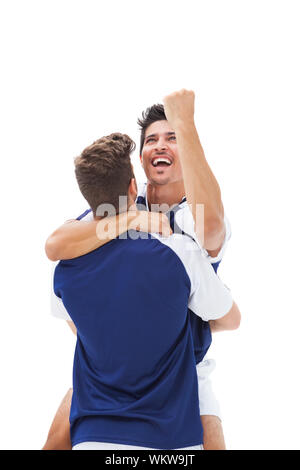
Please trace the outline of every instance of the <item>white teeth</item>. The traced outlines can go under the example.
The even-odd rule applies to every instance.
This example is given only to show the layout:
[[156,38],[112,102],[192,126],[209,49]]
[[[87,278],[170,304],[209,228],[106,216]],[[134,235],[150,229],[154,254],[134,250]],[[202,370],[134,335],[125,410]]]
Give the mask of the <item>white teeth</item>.
[[169,165],[171,165],[171,161],[169,159],[163,158],[158,158],[154,160],[153,163],[154,166],[158,166],[156,165],[161,162],[166,163]]

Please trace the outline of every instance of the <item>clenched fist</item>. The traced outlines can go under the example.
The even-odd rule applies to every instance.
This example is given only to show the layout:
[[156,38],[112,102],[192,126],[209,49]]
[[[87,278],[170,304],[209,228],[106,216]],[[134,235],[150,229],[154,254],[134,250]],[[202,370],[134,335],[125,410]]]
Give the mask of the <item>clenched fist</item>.
[[186,125],[194,123],[194,107],[195,95],[193,91],[183,89],[166,96],[163,100],[165,112],[168,121],[171,127],[175,130],[179,126],[183,124]]

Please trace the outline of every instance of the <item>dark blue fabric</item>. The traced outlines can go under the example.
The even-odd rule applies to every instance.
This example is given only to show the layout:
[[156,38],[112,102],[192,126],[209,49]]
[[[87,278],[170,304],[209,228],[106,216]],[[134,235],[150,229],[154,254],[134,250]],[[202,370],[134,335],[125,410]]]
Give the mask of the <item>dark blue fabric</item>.
[[145,197],[141,196],[138,196],[136,200],[136,205],[138,209],[138,210],[142,210],[146,211],[147,209],[146,201]]
[[[56,268],[54,280],[54,292],[61,298],[78,331],[73,374],[73,397],[70,417],[72,445],[86,441],[110,442],[162,449],[172,449],[202,444],[202,430],[199,412],[198,387],[190,319],[187,314],[190,289],[190,282],[183,264],[174,251],[148,235],[146,239],[116,239],[88,254],[72,260],[61,261]],[[200,335],[206,336],[204,329]]]
[[[211,334],[209,323],[204,321],[199,317],[200,316],[195,315],[189,308],[188,313],[190,320],[191,330],[193,339],[194,347],[194,352],[196,363],[197,364],[201,362],[206,354],[211,344],[212,339]],[[171,228],[174,233],[178,233],[183,234],[184,232],[179,228],[175,222],[175,215],[177,211],[181,209],[179,204],[166,214],[168,216]],[[144,196],[138,196],[136,202],[138,210],[147,210],[146,199]],[[217,273],[218,268],[221,261],[216,262],[218,263],[212,263],[212,265],[216,273]],[[92,210],[90,209],[80,216],[81,219],[83,217]],[[184,198],[180,203],[186,202],[186,198]]]
[[212,263],[212,266],[215,272],[217,273],[219,265],[220,265],[221,260],[215,263]]

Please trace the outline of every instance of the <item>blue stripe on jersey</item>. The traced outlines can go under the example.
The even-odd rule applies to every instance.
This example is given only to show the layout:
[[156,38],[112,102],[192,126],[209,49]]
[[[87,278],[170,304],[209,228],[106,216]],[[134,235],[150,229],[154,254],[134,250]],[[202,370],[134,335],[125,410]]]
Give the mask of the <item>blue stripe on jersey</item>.
[[219,265],[220,265],[221,261],[220,259],[219,261],[215,263],[211,263],[213,268],[216,273],[217,273]]
[[87,210],[79,216],[76,218],[76,220],[80,220],[86,216],[87,214],[91,212],[91,209],[89,209]]
[[138,196],[136,200],[136,205],[138,210],[141,210],[146,211],[147,209],[146,201],[145,197],[141,196]]
[[[189,309],[188,311],[190,322],[194,346],[194,353],[196,361],[196,364],[198,364],[202,361],[208,350],[211,344],[212,340],[210,327],[209,322],[203,321],[200,317],[196,315]],[[216,274],[221,260],[216,263],[212,263],[212,266]]]
[[56,268],[54,283],[55,292],[62,300],[76,326],[78,331],[73,373],[73,397],[70,416],[72,445],[87,441],[109,442],[162,449],[172,449],[202,444],[202,430],[199,412],[198,384],[190,322],[187,313],[191,284],[183,264],[173,250],[150,236],[145,239],[116,239],[88,254],[72,260],[61,261]]

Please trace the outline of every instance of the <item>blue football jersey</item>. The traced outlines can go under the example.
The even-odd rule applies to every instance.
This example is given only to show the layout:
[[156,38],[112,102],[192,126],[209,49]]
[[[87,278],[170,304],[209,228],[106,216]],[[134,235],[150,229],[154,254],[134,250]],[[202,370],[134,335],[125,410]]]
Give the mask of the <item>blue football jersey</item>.
[[161,449],[173,449],[202,444],[202,430],[199,412],[198,385],[193,340],[189,312],[205,321],[221,317],[228,312],[232,304],[232,299],[228,290],[220,281],[209,262],[203,257],[192,239],[184,235],[173,235],[167,238],[130,231],[127,238],[117,238],[99,249],[78,258],[62,261],[56,267],[54,278],[54,292],[59,297],[78,330],[73,372],[73,395],[70,418],[72,446],[83,442],[92,441],[116,443]]

